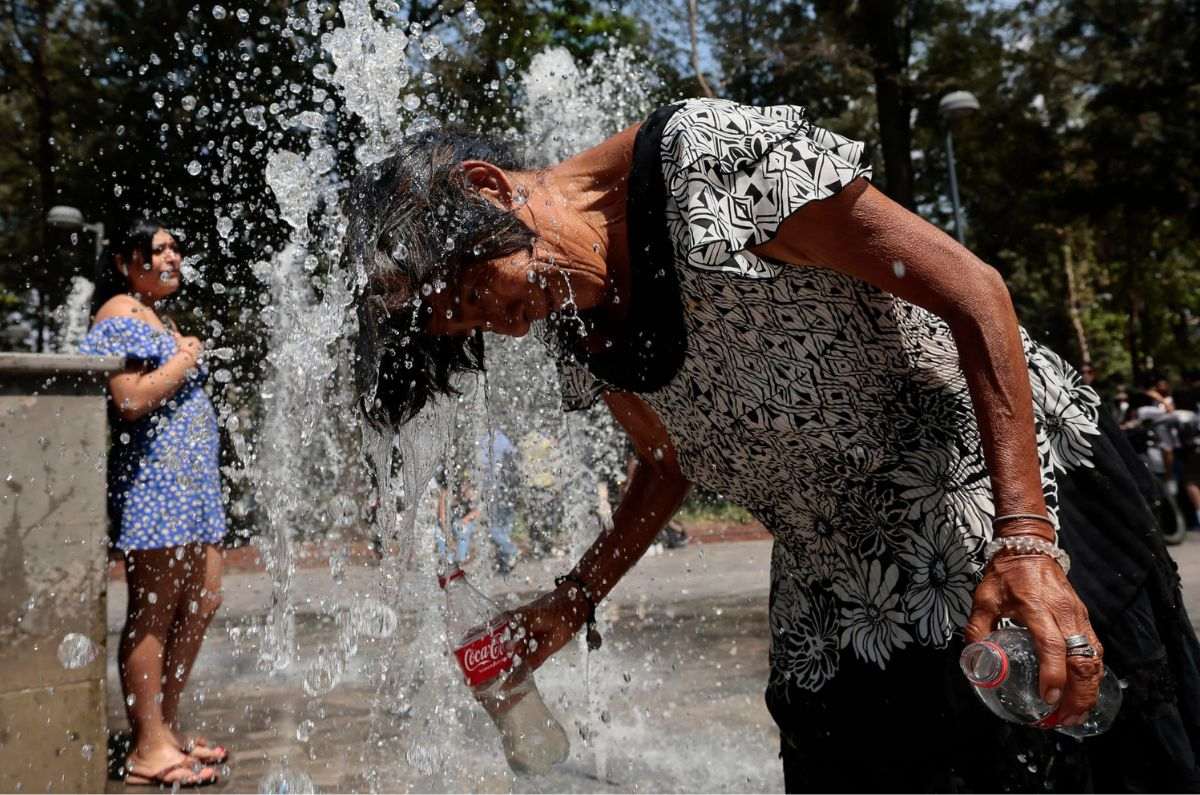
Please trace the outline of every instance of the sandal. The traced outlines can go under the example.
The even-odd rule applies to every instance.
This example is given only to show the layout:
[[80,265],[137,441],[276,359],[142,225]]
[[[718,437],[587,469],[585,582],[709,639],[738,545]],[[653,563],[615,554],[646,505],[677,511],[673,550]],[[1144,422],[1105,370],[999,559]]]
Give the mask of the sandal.
[[[203,767],[198,771],[193,770],[193,763],[182,761],[167,766],[152,774],[146,774],[135,772],[131,761],[127,759],[125,766],[126,772],[124,783],[128,785],[170,787],[170,788],[203,786],[216,783],[218,779],[217,772],[210,767]],[[183,774],[171,776],[178,771]]]
[[206,765],[221,765],[229,760],[229,752],[221,746],[212,747],[205,737],[188,737],[186,742],[180,750],[186,754]]

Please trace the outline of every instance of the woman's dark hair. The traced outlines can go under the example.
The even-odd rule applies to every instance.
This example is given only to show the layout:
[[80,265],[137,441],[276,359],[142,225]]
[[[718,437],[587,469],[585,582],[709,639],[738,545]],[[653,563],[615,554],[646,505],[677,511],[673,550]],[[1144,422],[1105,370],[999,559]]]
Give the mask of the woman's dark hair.
[[441,127],[410,135],[400,142],[391,156],[369,167],[353,181],[345,206],[348,223],[342,262],[355,282],[358,320],[355,373],[361,403],[371,423],[399,425],[413,418],[434,395],[457,395],[452,378],[457,374],[484,370],[483,338],[479,330],[465,336],[437,336],[425,331],[432,309],[421,297],[442,284],[451,286],[467,266],[531,249],[535,235],[515,215],[488,202],[465,180],[461,162],[475,158],[509,170],[521,168],[511,150],[504,144],[462,129]]
[[129,291],[128,277],[118,270],[116,260],[119,255],[127,265],[132,263],[134,252],[141,252],[144,261],[149,262],[152,256],[152,239],[159,230],[171,231],[155,218],[143,217],[135,220],[127,226],[114,234],[96,266],[92,304],[92,315],[96,313],[102,305],[114,296]]

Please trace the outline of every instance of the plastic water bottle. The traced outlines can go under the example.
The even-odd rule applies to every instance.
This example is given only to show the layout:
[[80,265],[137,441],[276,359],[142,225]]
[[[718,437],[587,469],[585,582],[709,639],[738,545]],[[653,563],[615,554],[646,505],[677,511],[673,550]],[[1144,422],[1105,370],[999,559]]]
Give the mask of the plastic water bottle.
[[505,675],[513,668],[514,659],[509,646],[511,631],[501,616],[499,607],[469,582],[460,568],[455,567],[439,579],[447,600],[447,636],[466,683],[501,732],[502,747],[509,765],[515,773],[540,775],[567,758],[570,746],[566,733],[545,705],[531,672],[519,684],[507,685]]
[[1073,727],[1049,726],[1041,722],[1052,714],[1056,708],[1042,700],[1039,694],[1039,670],[1035,645],[1028,629],[1015,627],[996,630],[983,641],[969,644],[960,655],[960,666],[982,701],[995,715],[1012,722],[1029,725],[1040,725],[1077,738],[1089,737],[1103,733],[1112,725],[1122,702],[1122,686],[1116,675],[1107,666],[1100,686],[1097,703],[1082,724]]

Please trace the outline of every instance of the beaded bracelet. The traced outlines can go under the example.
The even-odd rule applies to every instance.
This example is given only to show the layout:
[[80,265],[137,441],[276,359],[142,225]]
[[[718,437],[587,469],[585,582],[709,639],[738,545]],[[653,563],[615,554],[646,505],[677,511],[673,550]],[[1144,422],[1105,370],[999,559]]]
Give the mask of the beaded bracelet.
[[997,553],[1003,550],[1012,550],[1021,554],[1041,554],[1049,556],[1059,564],[1065,574],[1069,573],[1071,565],[1070,555],[1056,544],[1034,536],[1021,535],[995,538],[986,545],[984,551],[985,565],[991,562]]

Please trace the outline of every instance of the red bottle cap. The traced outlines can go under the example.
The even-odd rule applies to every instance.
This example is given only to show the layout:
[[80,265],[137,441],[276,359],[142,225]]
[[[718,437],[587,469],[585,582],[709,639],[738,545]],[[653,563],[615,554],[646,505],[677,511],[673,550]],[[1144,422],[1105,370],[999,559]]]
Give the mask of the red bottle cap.
[[438,574],[438,583],[440,587],[444,589],[449,582],[465,575],[464,574],[461,568],[456,567],[447,574]]

